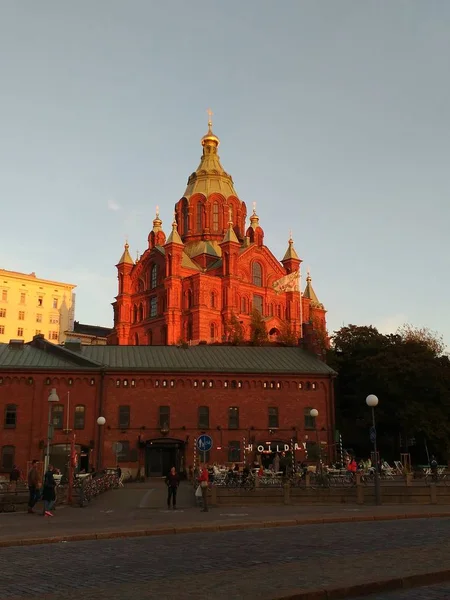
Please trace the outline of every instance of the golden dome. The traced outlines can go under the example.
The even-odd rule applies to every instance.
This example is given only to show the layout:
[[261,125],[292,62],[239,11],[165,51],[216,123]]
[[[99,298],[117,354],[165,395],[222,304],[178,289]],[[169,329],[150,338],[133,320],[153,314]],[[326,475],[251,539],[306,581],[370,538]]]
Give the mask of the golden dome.
[[209,145],[214,145],[217,147],[220,143],[220,141],[218,137],[213,133],[212,128],[212,114],[213,114],[211,110],[208,110],[208,117],[209,115],[208,124],[208,132],[202,137],[201,142],[202,146]]

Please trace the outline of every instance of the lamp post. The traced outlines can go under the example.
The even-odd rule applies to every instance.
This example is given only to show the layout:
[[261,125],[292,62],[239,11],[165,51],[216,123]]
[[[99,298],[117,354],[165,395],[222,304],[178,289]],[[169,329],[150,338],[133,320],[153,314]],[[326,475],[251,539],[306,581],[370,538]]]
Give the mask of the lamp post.
[[366,404],[371,408],[372,414],[372,426],[370,434],[371,440],[373,444],[374,449],[375,463],[375,497],[376,505],[381,505],[381,494],[380,485],[379,470],[378,459],[377,442],[376,429],[375,412],[375,408],[379,402],[378,397],[372,394],[369,394],[366,399]]
[[101,433],[103,428],[106,423],[106,421],[105,417],[101,416],[99,416],[96,421],[98,426],[99,426],[99,446],[97,456],[97,471],[100,471],[101,467],[102,459],[102,446],[103,442]]
[[44,474],[47,470],[49,465],[50,449],[50,441],[52,440],[53,436],[52,410],[52,404],[59,402],[59,398],[56,392],[56,388],[53,388],[50,393],[48,399],[49,407],[48,418],[47,441],[46,453],[44,463]]
[[321,448],[318,433],[316,419],[318,417],[319,413],[317,409],[311,409],[310,414],[310,415],[314,420],[314,425],[316,436],[316,443],[318,447],[319,472],[322,473]]

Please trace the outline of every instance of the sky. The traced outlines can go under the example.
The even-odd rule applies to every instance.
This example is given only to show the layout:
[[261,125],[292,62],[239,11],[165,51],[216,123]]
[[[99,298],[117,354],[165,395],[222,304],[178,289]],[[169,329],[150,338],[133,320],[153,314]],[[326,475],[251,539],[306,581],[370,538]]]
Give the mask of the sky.
[[219,152],[224,169],[233,176],[237,193],[250,207],[255,201],[267,245],[280,260],[286,250],[290,228],[305,271],[309,266],[315,291],[326,307],[330,332],[348,323],[375,326],[387,333],[406,322],[439,331],[450,346],[449,296],[450,86],[448,59],[450,55],[450,3],[443,0],[289,0],[167,1],[135,0],[24,0],[1,4],[0,17],[0,199],[1,212],[0,267],[76,284],[76,319],[84,323],[112,326],[112,303],[117,291],[116,265],[127,237],[134,255],[145,250],[157,204],[168,233],[175,203],[183,194],[188,176],[197,168],[201,153],[200,139],[207,129],[207,108],[213,109],[214,132],[221,138]]

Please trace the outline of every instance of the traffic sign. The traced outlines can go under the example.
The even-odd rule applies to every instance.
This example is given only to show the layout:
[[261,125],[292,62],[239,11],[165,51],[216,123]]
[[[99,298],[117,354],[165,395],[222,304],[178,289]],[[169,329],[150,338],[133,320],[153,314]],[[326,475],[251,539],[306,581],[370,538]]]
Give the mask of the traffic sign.
[[207,452],[211,450],[213,443],[211,436],[204,434],[202,434],[197,440],[197,447],[199,451],[203,452]]
[[376,430],[374,426],[373,425],[370,429],[370,439],[371,443],[375,443],[376,439]]

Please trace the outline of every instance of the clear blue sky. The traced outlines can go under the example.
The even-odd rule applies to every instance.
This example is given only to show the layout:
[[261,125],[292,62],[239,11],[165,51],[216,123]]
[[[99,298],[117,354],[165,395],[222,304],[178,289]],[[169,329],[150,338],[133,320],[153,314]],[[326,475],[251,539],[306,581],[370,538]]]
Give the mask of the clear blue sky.
[[256,0],[200,1],[102,0],[75,2],[68,0],[24,0],[2,4],[0,22],[0,187],[1,221],[0,266],[78,284],[76,319],[92,324],[111,325],[117,263],[127,234],[133,253],[144,250],[157,203],[168,232],[174,204],[183,194],[187,178],[198,165],[209,106],[214,110],[214,130],[221,139],[220,154],[224,168],[233,175],[238,195],[250,206],[255,200],[268,247],[281,259],[292,227],[296,250],[311,270],[315,290],[326,307],[331,331],[346,323],[373,324],[388,332],[406,321],[441,331],[450,345],[449,276],[450,83],[448,62],[450,54],[450,3],[442,0],[313,0]]

